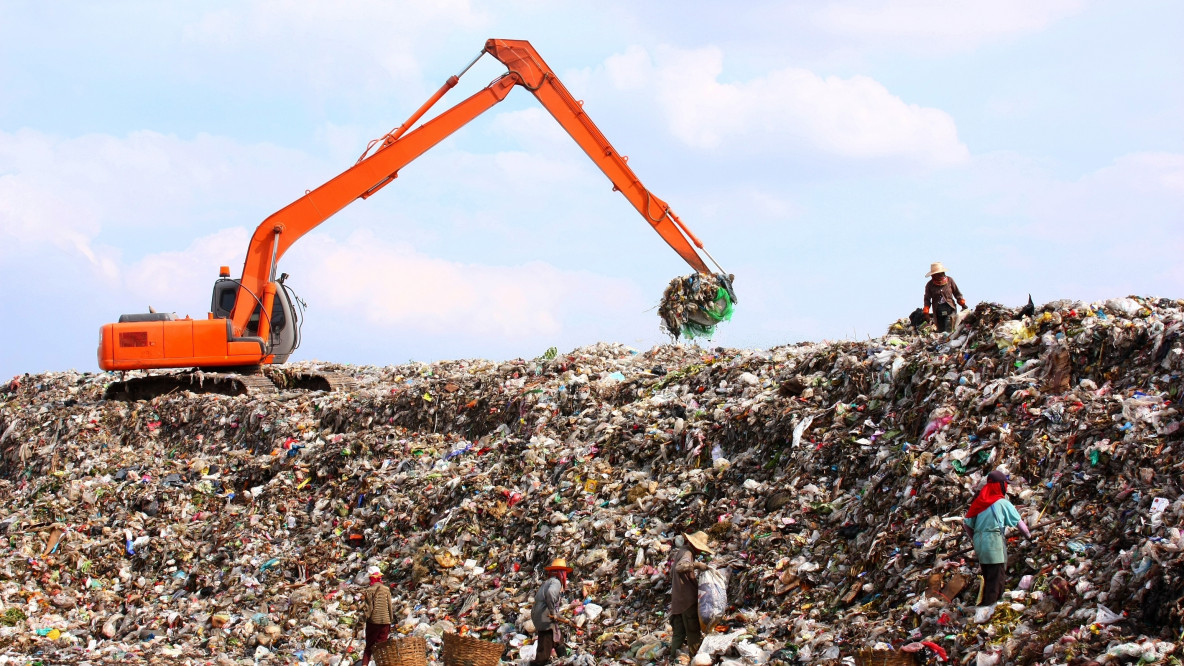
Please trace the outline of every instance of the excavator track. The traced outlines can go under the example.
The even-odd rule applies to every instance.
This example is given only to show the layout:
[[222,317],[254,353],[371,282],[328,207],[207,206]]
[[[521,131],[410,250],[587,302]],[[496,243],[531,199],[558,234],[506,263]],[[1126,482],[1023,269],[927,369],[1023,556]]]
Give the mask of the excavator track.
[[272,367],[263,369],[252,368],[239,372],[215,372],[193,371],[155,374],[112,382],[104,392],[104,399],[129,401],[148,400],[164,395],[185,391],[196,393],[212,393],[231,396],[247,395],[262,396],[276,393],[282,390],[296,390],[334,392],[351,392],[358,389],[357,381],[345,374],[329,371],[322,372],[291,368],[279,368]]
[[256,371],[252,373],[217,372],[205,372],[200,371],[147,375],[113,382],[107,386],[104,392],[104,399],[132,401],[152,399],[161,396],[184,391],[195,393],[212,393],[231,396],[275,394],[278,390],[276,385],[264,375]]
[[356,381],[351,377],[342,373],[327,371],[314,371],[290,368],[280,368],[272,367],[265,371],[270,380],[279,388],[285,390],[338,391],[349,392],[357,390],[358,386]]

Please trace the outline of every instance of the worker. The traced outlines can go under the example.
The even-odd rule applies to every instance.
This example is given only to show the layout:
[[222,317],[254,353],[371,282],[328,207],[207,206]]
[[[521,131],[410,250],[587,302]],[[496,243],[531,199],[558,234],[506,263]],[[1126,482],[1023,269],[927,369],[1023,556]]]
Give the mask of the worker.
[[375,646],[389,639],[391,626],[395,614],[392,596],[389,587],[383,584],[383,574],[377,566],[371,566],[368,570],[369,581],[370,585],[363,593],[364,604],[365,644],[360,666],[368,666]]
[[551,575],[537,591],[531,617],[536,633],[536,653],[531,665],[536,666],[550,663],[552,652],[562,659],[567,653],[558,625],[563,624],[571,626],[571,622],[561,617],[558,610],[563,606],[562,593],[566,588],[568,577],[572,570],[563,558],[556,558],[543,570]]
[[698,590],[697,573],[707,569],[706,564],[694,558],[702,554],[713,554],[713,550],[708,546],[708,536],[702,530],[691,534],[683,534],[683,546],[677,549],[671,561],[671,602],[669,612],[672,634],[670,649],[672,660],[678,658],[678,653],[685,643],[691,656],[697,653],[702,640],[702,636],[698,611]]
[[982,571],[982,582],[980,605],[989,606],[997,602],[1003,593],[1006,578],[1005,573],[1007,558],[1004,530],[1008,527],[1018,527],[1025,537],[1030,537],[1029,528],[1014,506],[1006,497],[1009,477],[1002,469],[996,469],[989,474],[985,483],[972,502],[963,521],[964,528],[972,539],[975,552]]
[[923,314],[928,316],[938,332],[950,332],[953,328],[953,316],[959,306],[964,310],[968,309],[961,292],[953,279],[946,275],[946,270],[941,261],[931,264],[930,271],[925,275],[931,279],[925,286],[923,309]]

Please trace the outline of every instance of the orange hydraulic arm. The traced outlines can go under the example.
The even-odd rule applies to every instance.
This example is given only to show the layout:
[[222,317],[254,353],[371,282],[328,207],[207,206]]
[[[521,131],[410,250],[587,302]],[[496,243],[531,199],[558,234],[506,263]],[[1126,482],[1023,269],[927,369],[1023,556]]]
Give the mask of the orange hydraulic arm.
[[[711,273],[696,251],[697,247],[710,259],[702,244],[664,202],[647,190],[617,152],[530,44],[521,40],[492,40],[488,40],[481,55],[489,53],[508,67],[508,72],[480,91],[411,132],[406,132],[476,63],[476,59],[458,75],[452,77],[401,126],[384,137],[376,150],[364,153],[357,164],[264,220],[255,230],[249,246],[231,322],[234,336],[242,336],[256,307],[262,305],[262,313],[271,313],[276,290],[275,269],[278,261],[293,243],[357,198],[366,198],[393,180],[400,169],[488,109],[502,101],[517,84],[531,91],[646,220],[683,259],[700,273]],[[268,316],[259,318],[258,337],[269,340]]]

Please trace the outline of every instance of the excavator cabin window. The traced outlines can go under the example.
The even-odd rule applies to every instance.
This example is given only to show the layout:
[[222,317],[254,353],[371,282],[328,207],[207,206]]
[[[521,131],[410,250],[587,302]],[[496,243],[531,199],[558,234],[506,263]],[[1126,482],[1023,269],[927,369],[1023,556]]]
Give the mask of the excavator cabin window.
[[[229,318],[235,306],[239,285],[238,280],[220,279],[215,285],[212,306],[211,310],[216,318]],[[276,298],[273,304],[271,323],[272,336],[282,332],[286,325],[286,312],[281,298]],[[259,327],[260,305],[256,305],[243,335],[250,337],[257,336]]]

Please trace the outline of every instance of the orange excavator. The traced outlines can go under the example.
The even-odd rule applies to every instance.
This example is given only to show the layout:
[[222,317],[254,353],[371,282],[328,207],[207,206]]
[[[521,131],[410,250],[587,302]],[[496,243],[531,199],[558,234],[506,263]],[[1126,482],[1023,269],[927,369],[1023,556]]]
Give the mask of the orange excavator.
[[[277,275],[277,263],[297,240],[356,199],[367,199],[397,178],[399,170],[482,113],[501,102],[518,85],[530,91],[554,117],[662,238],[699,274],[711,274],[699,251],[719,269],[718,276],[731,292],[727,274],[667,204],[646,189],[621,156],[583,111],[582,102],[576,100],[527,41],[490,39],[480,54],[459,74],[451,77],[405,123],[370,144],[354,165],[264,220],[253,233],[240,279],[230,279],[229,267],[223,266],[213,289],[211,308],[206,319],[179,318],[169,313],[128,314],[102,327],[97,359],[102,370],[194,369],[183,373],[152,374],[111,383],[106,391],[109,398],[140,399],[179,389],[237,394],[276,388],[277,375],[262,372],[263,367],[284,363],[300,343],[298,299],[284,283],[288,274]],[[414,124],[486,53],[504,64],[509,70],[483,89],[410,132]],[[331,373],[284,376],[281,384],[330,391],[350,385],[347,377]]]

